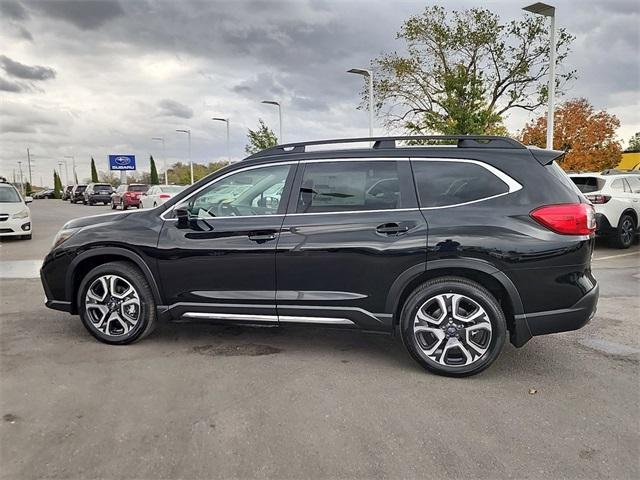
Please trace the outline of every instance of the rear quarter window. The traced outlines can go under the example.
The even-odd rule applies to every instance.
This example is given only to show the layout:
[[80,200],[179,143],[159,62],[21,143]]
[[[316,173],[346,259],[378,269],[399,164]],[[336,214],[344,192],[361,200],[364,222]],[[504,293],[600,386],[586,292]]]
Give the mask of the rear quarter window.
[[482,200],[509,192],[509,186],[492,172],[482,166],[475,163],[455,161],[412,161],[412,166],[421,207],[426,208],[450,206]]
[[597,177],[570,177],[573,182],[582,193],[589,193],[599,191],[604,187],[605,180]]

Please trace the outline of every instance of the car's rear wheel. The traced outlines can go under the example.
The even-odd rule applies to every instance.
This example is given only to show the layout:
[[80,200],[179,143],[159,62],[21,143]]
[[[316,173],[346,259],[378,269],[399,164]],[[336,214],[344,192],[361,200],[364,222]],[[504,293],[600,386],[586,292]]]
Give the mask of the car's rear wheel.
[[136,266],[126,262],[112,262],[97,267],[90,271],[81,282],[78,292],[78,301],[80,316],[85,328],[96,338],[105,343],[119,345],[132,343],[151,333],[155,327],[156,321],[155,302],[150,287],[146,279]]
[[636,225],[632,216],[628,214],[623,214],[620,219],[616,230],[612,239],[615,247],[624,249],[629,248],[633,243],[636,231]]
[[117,208],[113,200],[111,200],[111,207],[114,211]]
[[414,291],[408,298],[402,310],[400,322],[401,336],[404,344],[411,355],[419,364],[428,370],[437,374],[460,377],[476,374],[488,367],[498,356],[503,346],[506,336],[506,321],[500,305],[490,292],[480,285],[467,279],[455,277],[443,277],[428,281]]
[[122,200],[121,206],[122,210],[126,210],[128,209],[128,205],[123,201]]

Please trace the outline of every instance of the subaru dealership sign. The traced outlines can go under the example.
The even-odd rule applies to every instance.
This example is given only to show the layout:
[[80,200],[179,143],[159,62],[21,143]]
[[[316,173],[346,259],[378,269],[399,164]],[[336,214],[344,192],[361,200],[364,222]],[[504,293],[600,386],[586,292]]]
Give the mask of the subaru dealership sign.
[[111,171],[116,170],[120,171],[125,170],[136,170],[135,155],[109,155],[109,166]]

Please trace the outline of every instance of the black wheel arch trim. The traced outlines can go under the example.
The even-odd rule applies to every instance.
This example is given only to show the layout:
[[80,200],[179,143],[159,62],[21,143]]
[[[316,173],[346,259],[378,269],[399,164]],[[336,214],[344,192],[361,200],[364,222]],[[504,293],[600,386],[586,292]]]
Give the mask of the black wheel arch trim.
[[501,284],[509,297],[513,312],[514,327],[510,333],[510,341],[514,346],[519,347],[525,344],[532,336],[527,323],[522,300],[516,286],[506,274],[491,264],[481,260],[466,258],[457,258],[453,259],[441,259],[424,262],[413,266],[402,273],[394,282],[388,292],[385,312],[396,312],[403,293],[408,285],[419,276],[424,273],[435,270],[458,269],[474,270],[490,275]]
[[149,284],[155,300],[157,304],[163,304],[162,299],[158,285],[150,268],[140,255],[133,251],[122,247],[96,247],[77,255],[70,264],[66,274],[65,285],[66,298],[70,300],[74,314],[77,307],[75,304],[75,294],[74,289],[75,273],[78,266],[84,261],[92,257],[108,255],[119,256],[134,263],[142,272]]

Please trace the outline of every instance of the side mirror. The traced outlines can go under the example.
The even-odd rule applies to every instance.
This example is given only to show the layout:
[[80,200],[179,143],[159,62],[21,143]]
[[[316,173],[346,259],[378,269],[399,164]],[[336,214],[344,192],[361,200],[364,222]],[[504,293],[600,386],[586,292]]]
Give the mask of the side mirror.
[[189,215],[188,206],[185,204],[179,206],[175,209],[175,213],[177,220],[177,228],[181,229],[185,229],[189,228]]
[[33,199],[31,196],[27,196],[26,198],[25,196],[25,203],[32,203]]

